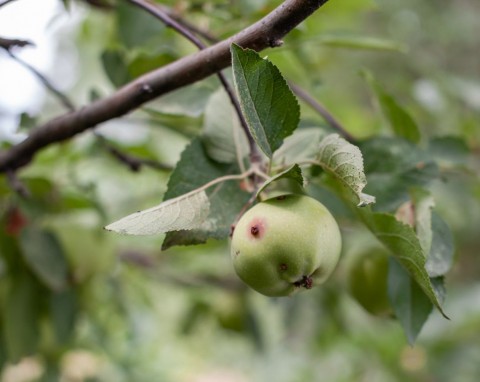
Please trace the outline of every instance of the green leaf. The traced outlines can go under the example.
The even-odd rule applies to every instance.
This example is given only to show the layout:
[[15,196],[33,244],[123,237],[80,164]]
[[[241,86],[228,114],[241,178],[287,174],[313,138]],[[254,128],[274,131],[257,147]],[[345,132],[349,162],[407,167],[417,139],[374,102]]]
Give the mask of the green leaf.
[[454,245],[452,232],[449,227],[441,217],[437,213],[433,212],[432,216],[431,227],[433,232],[432,243],[426,265],[427,271],[430,277],[435,277],[445,275],[450,269],[453,263],[454,257]]
[[470,154],[469,148],[464,140],[460,137],[448,136],[442,137],[435,137],[430,140],[428,150],[440,165],[454,167],[464,167],[468,165]]
[[309,127],[307,128],[299,128],[290,136],[286,138],[283,144],[275,153],[273,159],[274,163],[280,165],[285,165],[302,162],[315,159],[318,152],[318,148],[322,139],[326,136],[326,132],[320,128],[316,127]]
[[151,235],[180,230],[190,230],[196,228],[200,228],[204,223],[209,213],[210,205],[209,200],[204,190],[194,191],[166,201],[157,206],[141,211],[136,212],[112,223],[105,227],[106,230],[117,232],[121,234],[138,235]]
[[59,291],[66,287],[68,280],[68,265],[61,246],[55,235],[51,233],[30,225],[23,229],[20,236],[20,245],[24,259],[30,268],[41,281],[50,289]]
[[441,304],[443,304],[445,300],[446,294],[446,289],[443,275],[438,277],[431,277],[431,283],[437,297]]
[[364,171],[362,154],[359,148],[346,141],[337,134],[331,134],[321,140],[317,156],[319,163],[324,169],[336,178],[356,196],[359,208],[375,202],[375,197],[362,192],[367,183]]
[[394,97],[386,92],[378,81],[376,81],[370,73],[364,73],[367,80],[374,91],[379,103],[381,109],[384,115],[390,124],[393,130],[397,136],[404,138],[415,143],[418,143],[421,137],[420,132],[414,120],[406,110],[396,101]]
[[303,179],[302,171],[298,164],[294,164],[294,165],[280,173],[274,176],[263,183],[260,187],[257,192],[257,197],[270,185],[274,182],[283,179],[291,179],[302,187],[303,187],[304,183],[304,177]]
[[63,344],[67,343],[71,339],[75,325],[78,309],[77,297],[72,289],[68,289],[60,292],[53,292],[50,296],[49,303],[50,315],[55,335],[58,343]]
[[242,160],[247,155],[249,150],[247,138],[240,125],[238,116],[235,111],[224,89],[220,87],[209,99],[205,109],[202,138],[209,157],[221,163],[232,163],[238,160]]
[[19,125],[22,129],[29,130],[30,130],[38,126],[38,121],[36,116],[31,116],[28,112],[24,112],[20,114],[20,120]]
[[126,63],[126,59],[124,53],[118,50],[104,50],[101,55],[101,61],[105,72],[108,78],[113,85],[118,88],[129,82],[132,78],[130,74]]
[[119,38],[128,49],[134,49],[140,46],[144,46],[154,42],[165,29],[164,24],[147,12],[140,8],[124,2],[120,2],[116,7],[117,19],[117,31]]
[[391,258],[389,260],[388,289],[388,296],[396,316],[401,324],[407,337],[409,343],[413,345],[424,324],[428,318],[432,310],[433,306],[431,302],[418,285],[395,259]]
[[364,167],[369,181],[365,191],[376,196],[375,210],[384,211],[393,211],[410,198],[410,188],[426,186],[439,175],[438,167],[429,154],[417,146],[403,139],[382,137],[368,140],[359,144],[364,160]]
[[335,36],[322,36],[320,39],[320,43],[327,46],[337,48],[357,49],[366,50],[394,51],[403,53],[407,52],[408,48],[405,44],[399,42],[381,38],[360,36]]
[[252,135],[260,149],[271,159],[274,152],[280,147],[287,136],[291,135],[298,125],[300,117],[300,109],[296,99],[277,67],[270,62],[260,57],[254,50],[244,49],[232,43],[231,50],[234,81],[242,110]]
[[134,57],[129,58],[128,67],[128,71],[132,78],[136,78],[146,73],[166,65],[174,61],[175,61],[176,57],[170,53],[164,52],[158,54],[154,52],[146,51],[140,51],[135,53]]
[[23,269],[20,274],[15,274],[11,284],[8,288],[4,306],[9,307],[2,312],[3,322],[4,338],[7,350],[8,357],[11,362],[17,362],[22,358],[26,356],[32,355],[36,352],[39,339],[39,327],[41,307],[41,303],[44,291],[35,279]]
[[432,214],[432,210],[435,204],[433,197],[428,191],[419,188],[411,189],[412,200],[414,205],[415,217],[415,230],[424,254],[429,254],[432,243],[432,238],[433,236],[431,224]]
[[408,272],[408,273],[419,286],[428,298],[438,309],[444,317],[448,318],[443,311],[437,296],[433,288],[428,274],[425,268],[426,259],[419,241],[412,227],[399,221],[392,215],[384,213],[373,213],[365,209],[359,209],[358,213],[368,228],[391,252],[395,258]]
[[[207,194],[210,204],[210,213],[202,228],[189,231],[177,231],[168,233],[161,249],[166,249],[175,245],[187,245],[203,243],[209,238],[222,239],[227,238],[230,232],[230,227],[238,214],[249,198],[249,194],[241,190],[237,182],[230,181],[219,184],[207,190]],[[168,188],[163,199],[168,200],[189,192],[217,178],[237,172],[236,166],[217,163],[209,158],[199,138],[195,138],[183,152],[179,161],[168,182]]]
[[203,114],[210,96],[215,89],[207,82],[204,81],[190,86],[178,89],[161,97],[148,105],[157,112],[168,115],[183,116],[187,116],[195,118]]
[[47,178],[39,177],[28,177],[20,179],[30,193],[30,197],[26,199],[22,199],[19,201],[20,205],[27,215],[35,217],[43,217],[47,213],[54,213],[59,212],[60,208],[59,202],[60,202],[59,192],[54,183]]

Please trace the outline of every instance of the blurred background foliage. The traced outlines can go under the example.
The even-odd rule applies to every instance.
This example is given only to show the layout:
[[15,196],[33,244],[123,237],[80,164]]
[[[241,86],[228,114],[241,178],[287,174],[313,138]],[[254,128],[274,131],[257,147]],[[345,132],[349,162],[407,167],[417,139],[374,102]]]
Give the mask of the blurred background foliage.
[[[232,271],[227,242],[211,241],[204,245],[160,250],[163,237],[125,237],[103,231],[104,226],[120,216],[160,203],[169,174],[189,140],[202,131],[203,113],[209,96],[220,86],[214,77],[161,98],[119,120],[113,120],[75,139],[46,149],[19,176],[31,194],[26,199],[13,192],[4,175],[0,177],[0,360],[3,381],[137,381],[234,382],[274,380],[281,382],[321,381],[477,381],[480,374],[480,263],[478,259],[480,216],[480,183],[478,175],[480,147],[480,53],[478,49],[480,3],[475,0],[384,0],[333,0],[286,37],[284,46],[264,52],[286,77],[312,94],[357,138],[392,135],[375,102],[370,87],[361,72],[368,70],[418,122],[422,137],[420,146],[445,160],[441,178],[432,185],[437,211],[453,230],[456,247],[455,264],[447,279],[448,295],[444,306],[452,321],[444,320],[433,311],[414,347],[409,346],[397,320],[370,315],[348,293],[348,262],[357,254],[376,242],[335,200],[324,199],[339,220],[345,240],[341,262],[332,279],[320,288],[286,299],[269,299],[243,287]],[[115,9],[103,10],[79,1],[60,1],[56,17],[75,19],[75,26],[68,34],[56,33],[58,63],[67,55],[73,64],[61,71],[71,85],[66,91],[77,106],[103,96],[141,74],[195,51],[192,45],[148,15],[119,0]],[[220,39],[237,32],[271,11],[280,1],[219,1],[161,1],[193,24]],[[56,100],[48,94],[40,111],[21,115],[19,134],[63,111]],[[145,167],[134,173],[113,154],[112,147],[126,154],[160,162],[164,169]],[[302,104],[302,118],[304,125],[325,125],[320,116]],[[455,136],[454,149],[450,140],[431,141],[432,137]],[[60,84],[53,68],[48,77]]]

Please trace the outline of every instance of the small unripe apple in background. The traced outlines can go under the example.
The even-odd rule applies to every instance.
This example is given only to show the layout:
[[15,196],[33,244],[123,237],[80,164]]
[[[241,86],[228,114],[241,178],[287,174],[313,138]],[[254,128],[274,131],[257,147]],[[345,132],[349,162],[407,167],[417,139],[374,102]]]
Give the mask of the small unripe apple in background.
[[253,207],[242,216],[234,230],[231,243],[231,255],[236,274],[249,286],[260,293],[269,296],[287,296],[299,291],[309,289],[322,283],[327,279],[336,267],[341,250],[341,237],[339,228],[334,218],[323,204],[312,198],[304,195],[291,194],[278,196],[259,203]]
[[367,311],[373,315],[386,317],[394,314],[388,298],[387,286],[388,278],[388,251],[382,248],[370,248],[354,255],[349,264],[348,269],[348,288],[349,292],[360,305]]

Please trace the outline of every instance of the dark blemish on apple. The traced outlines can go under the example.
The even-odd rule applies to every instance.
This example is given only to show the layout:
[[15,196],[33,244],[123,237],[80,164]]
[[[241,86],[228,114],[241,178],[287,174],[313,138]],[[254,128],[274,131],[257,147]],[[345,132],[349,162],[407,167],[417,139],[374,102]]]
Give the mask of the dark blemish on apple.
[[250,223],[248,226],[248,231],[249,237],[254,239],[258,239],[262,238],[265,232],[265,224],[264,219],[258,218],[254,218]]
[[235,225],[233,223],[230,227],[229,237],[232,237],[235,229]]
[[238,256],[240,253],[240,251],[238,250],[235,251],[235,256]]
[[296,287],[303,287],[307,289],[311,289],[313,286],[313,281],[311,277],[310,276],[306,276],[304,275],[301,280],[295,282],[292,284]]
[[276,197],[276,200],[285,200],[286,199],[286,195],[283,195]]
[[286,271],[288,268],[287,264],[283,263],[279,265],[280,272],[281,271]]

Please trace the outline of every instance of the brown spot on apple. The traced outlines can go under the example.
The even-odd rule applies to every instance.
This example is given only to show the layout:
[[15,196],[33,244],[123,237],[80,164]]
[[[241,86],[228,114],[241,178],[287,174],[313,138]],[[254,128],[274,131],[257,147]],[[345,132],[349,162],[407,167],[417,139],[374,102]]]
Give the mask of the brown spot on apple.
[[256,217],[256,218],[252,219],[252,220],[248,226],[248,237],[252,239],[260,239],[264,236],[266,227],[265,219]]

